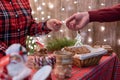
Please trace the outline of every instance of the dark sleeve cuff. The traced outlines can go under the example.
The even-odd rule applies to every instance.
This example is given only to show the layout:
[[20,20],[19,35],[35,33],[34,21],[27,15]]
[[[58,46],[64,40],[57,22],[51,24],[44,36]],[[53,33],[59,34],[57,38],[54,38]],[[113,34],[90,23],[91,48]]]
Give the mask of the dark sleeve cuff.
[[44,21],[46,22],[42,22],[42,30],[45,31],[52,31],[48,28],[47,27],[47,21],[49,20]]
[[101,18],[103,17],[99,15],[98,11],[88,11],[89,15],[89,21],[92,22],[99,21],[97,22],[101,21],[100,22],[103,20]]

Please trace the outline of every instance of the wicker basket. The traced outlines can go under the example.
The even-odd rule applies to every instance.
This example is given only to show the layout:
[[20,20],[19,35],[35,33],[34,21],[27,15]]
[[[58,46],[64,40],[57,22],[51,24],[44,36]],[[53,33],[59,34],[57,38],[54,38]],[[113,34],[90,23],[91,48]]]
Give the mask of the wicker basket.
[[77,58],[73,58],[73,65],[77,66],[78,67],[86,67],[95,65],[99,64],[100,58],[101,60],[102,55],[98,56],[90,58],[83,60],[81,60]]
[[72,52],[74,54],[73,59],[73,65],[75,65],[79,67],[85,67],[89,66],[96,65],[98,64],[101,58],[101,57],[107,53],[107,50],[104,49],[99,47],[100,48],[94,49],[92,46],[86,45],[81,46],[85,48],[77,47],[72,47],[64,48],[65,51]]

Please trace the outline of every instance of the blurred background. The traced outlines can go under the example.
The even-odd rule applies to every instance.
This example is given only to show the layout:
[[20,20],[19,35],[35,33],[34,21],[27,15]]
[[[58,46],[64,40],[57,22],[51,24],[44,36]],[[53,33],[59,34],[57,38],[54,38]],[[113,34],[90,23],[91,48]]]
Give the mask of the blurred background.
[[[30,0],[30,4],[32,8],[32,14],[37,23],[38,22],[44,21],[51,18],[55,18],[61,20],[64,24],[65,19],[72,15],[73,14],[77,12],[81,12],[85,11],[94,10],[106,7],[109,7],[114,5],[120,3],[120,0]],[[116,22],[102,23],[95,22],[93,23],[88,24],[85,28],[81,30],[82,41],[84,44],[93,45],[97,42],[100,42],[97,44],[101,44],[101,45],[105,44],[110,45],[119,56],[120,58],[120,22]],[[61,30],[57,32],[52,32],[46,35],[45,38],[41,37],[40,39],[49,40],[49,39],[58,37],[60,38],[64,36],[65,37],[69,39],[74,39],[76,36],[76,31],[72,31],[67,29],[67,28],[63,23]],[[40,40],[42,41],[44,40]]]

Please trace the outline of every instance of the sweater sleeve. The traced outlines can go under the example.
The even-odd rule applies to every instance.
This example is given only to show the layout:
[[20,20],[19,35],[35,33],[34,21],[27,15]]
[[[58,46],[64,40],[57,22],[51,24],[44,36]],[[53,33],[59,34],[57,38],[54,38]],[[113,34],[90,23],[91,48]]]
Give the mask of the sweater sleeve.
[[117,5],[109,8],[106,8],[92,11],[88,11],[89,15],[90,22],[106,22],[119,21],[120,19],[120,4]]
[[[29,35],[42,34],[48,34],[51,30],[46,27],[45,22],[42,22],[36,23],[35,20],[32,20],[30,29],[28,30],[30,31],[29,34]],[[32,19],[33,19],[33,18],[32,17]]]

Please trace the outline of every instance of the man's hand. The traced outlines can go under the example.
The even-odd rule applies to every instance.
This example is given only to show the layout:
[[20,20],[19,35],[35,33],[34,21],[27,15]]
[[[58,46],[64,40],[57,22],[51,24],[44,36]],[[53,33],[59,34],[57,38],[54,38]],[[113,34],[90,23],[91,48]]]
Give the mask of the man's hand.
[[67,19],[66,20],[66,25],[69,29],[77,31],[81,29],[89,23],[89,16],[88,12],[83,12],[79,13],[76,13],[71,16]]

